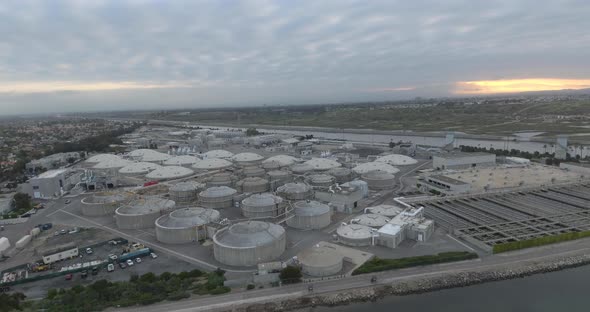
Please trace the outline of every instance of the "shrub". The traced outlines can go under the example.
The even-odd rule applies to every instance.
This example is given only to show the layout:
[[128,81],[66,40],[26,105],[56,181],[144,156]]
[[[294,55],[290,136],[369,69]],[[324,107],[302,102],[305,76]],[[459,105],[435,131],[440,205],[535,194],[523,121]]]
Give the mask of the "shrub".
[[427,265],[473,259],[478,258],[477,253],[463,252],[445,252],[434,255],[430,255],[393,259],[381,259],[376,257],[366,262],[351,274],[355,275],[403,268]]
[[255,289],[255,285],[252,284],[248,284],[246,288],[248,290],[250,290]]
[[224,294],[230,292],[231,290],[231,288],[225,286],[221,286],[209,291],[209,294],[214,295]]
[[493,253],[499,253],[516,250],[539,246],[561,242],[566,241],[578,239],[586,237],[590,237],[590,231],[585,231],[581,232],[573,232],[541,237],[535,238],[528,240],[517,241],[494,245],[493,249]]
[[281,271],[279,275],[280,281],[284,284],[288,284],[301,282],[302,275],[301,270],[300,268],[293,266],[288,266],[282,270]]
[[183,299],[190,297],[190,294],[187,292],[181,291],[177,291],[179,292],[175,292],[168,295],[166,299],[170,301],[175,301]]

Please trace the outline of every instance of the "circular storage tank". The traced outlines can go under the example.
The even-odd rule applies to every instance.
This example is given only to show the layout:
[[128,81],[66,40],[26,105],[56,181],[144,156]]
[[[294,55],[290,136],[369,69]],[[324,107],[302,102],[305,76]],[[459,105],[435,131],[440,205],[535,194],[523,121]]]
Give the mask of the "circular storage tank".
[[226,186],[220,186],[216,187],[211,187],[199,193],[199,199],[200,205],[206,208],[217,209],[225,208],[229,208],[233,206],[233,196],[238,192],[234,189]]
[[302,175],[308,172],[310,172],[314,170],[314,168],[307,164],[304,163],[300,164],[296,164],[291,166],[290,168],[293,174],[300,175]]
[[164,214],[174,209],[175,205],[174,201],[169,200],[158,197],[145,197],[136,200],[127,205],[120,206],[115,212],[115,218],[118,229],[141,229],[154,227],[155,220]]
[[182,182],[170,186],[169,191],[170,199],[175,201],[177,205],[192,203],[196,201],[198,196],[198,193],[204,189],[205,189],[205,185],[201,183],[190,181]]
[[186,155],[180,155],[171,158],[163,162],[163,165],[170,166],[177,166],[190,167],[194,164],[200,161],[200,159],[194,156]]
[[263,165],[266,163],[274,163],[279,165],[279,167],[285,167],[293,165],[297,160],[297,158],[287,155],[278,155],[270,157],[263,161]]
[[128,165],[119,169],[119,173],[125,176],[129,176],[134,177],[139,176],[143,176],[154,170],[158,169],[161,167],[160,165],[148,162],[136,162]]
[[237,189],[242,193],[260,193],[268,191],[269,187],[269,182],[265,179],[257,177],[251,177],[240,180],[236,184]]
[[94,217],[99,216],[111,215],[115,213],[115,211],[121,204],[129,199],[129,195],[126,193],[102,192],[104,193],[96,193],[91,196],[84,198],[81,202],[81,211],[84,216]]
[[169,180],[178,179],[190,176],[194,174],[193,170],[184,167],[178,166],[163,166],[149,173],[145,176],[147,179],[156,180]]
[[186,208],[176,210],[167,215],[161,216],[155,221],[156,229],[156,237],[159,242],[170,244],[183,244],[201,240],[207,238],[207,230],[205,226],[210,223],[219,221],[220,215],[218,211],[211,209],[196,207]]
[[340,243],[350,246],[367,246],[371,245],[372,237],[372,228],[363,225],[355,224],[347,224],[339,227],[336,232]]
[[228,151],[224,150],[212,150],[203,154],[202,157],[204,159],[216,158],[223,159],[229,159],[233,157],[235,155],[234,154]]
[[342,167],[337,167],[339,168],[334,168],[327,171],[327,173],[335,178],[337,183],[343,183],[351,181],[353,178],[352,170]]
[[220,173],[217,173],[210,177],[207,181],[207,185],[208,187],[221,186],[228,186],[228,187],[232,186],[234,181],[233,180],[232,174],[228,172],[224,172]]
[[233,164],[230,162],[226,160],[218,158],[207,158],[192,165],[192,168],[201,171],[215,170],[224,169],[231,167]]
[[250,218],[254,218],[275,217],[282,214],[284,211],[285,204],[282,198],[273,194],[269,193],[262,193],[260,194],[254,194],[244,199],[241,204],[242,213],[245,217]]
[[356,223],[358,224],[367,226],[372,227],[381,227],[388,223],[390,219],[382,215],[378,214],[368,213],[370,214],[364,214],[357,217]]
[[383,156],[376,159],[375,162],[381,162],[386,163],[390,165],[395,166],[412,165],[417,163],[418,161],[411,157],[405,155],[397,154],[392,154],[384,156]]
[[307,184],[299,182],[294,183],[287,183],[277,188],[278,195],[286,199],[291,200],[302,200],[309,199],[313,197],[313,191],[312,187]]
[[313,158],[303,163],[312,167],[314,170],[319,171],[324,171],[341,166],[341,164],[335,160],[324,158]]
[[263,162],[261,166],[264,170],[277,170],[283,167],[280,162],[275,161],[272,161],[268,162]]
[[336,249],[326,246],[316,246],[304,250],[297,255],[297,257],[301,265],[303,274],[315,277],[323,277],[337,274],[342,270],[343,262],[343,257]]
[[328,187],[334,184],[336,179],[333,176],[325,174],[311,174],[306,177],[306,182],[312,186],[315,187]]
[[286,183],[290,182],[292,179],[291,173],[287,171],[279,170],[272,170],[274,171],[269,171],[266,175],[269,181],[271,189],[275,190],[276,188],[285,184]]
[[386,172],[392,174],[399,172],[399,169],[392,166],[388,164],[379,162],[370,162],[362,164],[361,164],[357,166],[352,169],[355,173],[360,174],[365,174],[372,171],[379,171]]
[[382,171],[372,171],[362,175],[361,178],[363,181],[367,182],[369,189],[377,190],[390,189],[394,187],[395,183],[395,175]]
[[403,209],[397,206],[389,205],[380,205],[376,206],[370,207],[365,208],[366,211],[372,214],[379,214],[388,217],[388,218],[392,218],[396,216],[403,211]]
[[253,266],[259,263],[267,262],[275,260],[280,257],[285,250],[286,246],[286,234],[285,229],[281,226],[276,224],[258,221],[247,221],[234,224],[217,232],[213,237],[214,247],[214,256],[217,261],[224,264],[234,266]]
[[328,226],[331,222],[331,218],[332,212],[329,206],[316,201],[299,201],[294,204],[294,216],[288,219],[287,220],[287,225],[294,228],[301,229],[320,229]]
[[250,165],[254,165],[260,163],[264,158],[264,157],[258,154],[249,152],[245,152],[243,153],[235,154],[232,158],[233,161],[240,166]]
[[85,162],[94,164],[104,162],[111,161],[115,161],[123,159],[119,156],[111,154],[97,154],[85,160]]
[[251,166],[247,167],[245,167],[241,172],[244,177],[264,177],[266,173],[265,170],[259,167]]

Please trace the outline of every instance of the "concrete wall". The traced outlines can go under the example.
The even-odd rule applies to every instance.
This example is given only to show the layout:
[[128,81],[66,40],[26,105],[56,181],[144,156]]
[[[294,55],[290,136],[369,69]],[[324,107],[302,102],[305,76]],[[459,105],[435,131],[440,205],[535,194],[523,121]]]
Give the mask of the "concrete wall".
[[294,228],[301,229],[321,229],[327,226],[331,223],[331,218],[332,212],[328,212],[323,214],[314,216],[298,216],[296,215],[291,218],[287,220],[287,225]]
[[473,167],[474,163],[476,167],[481,166],[486,166],[495,165],[496,161],[496,154],[488,154],[484,155],[478,154],[472,156],[460,156],[453,157],[452,155],[442,156],[433,156],[433,168],[442,170],[447,169],[453,169],[468,168]]
[[330,265],[322,265],[318,264],[312,265],[302,264],[302,272],[307,275],[315,277],[322,277],[329,276],[337,274],[342,270],[343,262],[341,259],[340,261]]
[[181,229],[175,228],[168,228],[156,226],[156,236],[157,240],[163,243],[170,244],[184,244],[189,243],[196,242],[207,237],[207,232],[205,226],[195,227],[190,227]]
[[81,211],[84,216],[95,217],[100,216],[113,215],[120,204],[116,203],[85,203],[83,200],[81,207]]
[[138,229],[153,228],[156,219],[160,217],[160,212],[157,211],[146,214],[138,215],[133,215],[115,214],[115,218],[118,229]]

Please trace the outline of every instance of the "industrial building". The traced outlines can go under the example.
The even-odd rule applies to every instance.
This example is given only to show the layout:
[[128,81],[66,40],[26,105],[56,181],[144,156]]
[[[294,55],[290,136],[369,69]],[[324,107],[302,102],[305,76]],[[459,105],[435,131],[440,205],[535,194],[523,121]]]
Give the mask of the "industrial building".
[[155,220],[164,214],[168,213],[176,207],[174,201],[152,196],[148,197],[145,197],[139,198],[134,200],[129,203],[123,205],[115,210],[115,220],[118,228],[123,229],[141,229],[154,227]]
[[303,200],[312,198],[314,193],[312,187],[307,184],[299,182],[294,182],[296,183],[290,182],[292,183],[287,183],[277,188],[276,192],[280,196],[288,200]]
[[434,231],[434,221],[424,218],[424,208],[413,208],[403,211],[377,230],[377,235],[375,238],[375,244],[378,245],[390,248],[396,248],[406,239],[412,239],[421,242],[423,242],[429,239]]
[[432,156],[433,162],[433,168],[441,170],[452,169],[460,169],[480,167],[485,167],[494,166],[496,163],[496,155],[494,154],[479,152],[469,153],[454,151],[452,152]]
[[253,266],[259,263],[272,261],[280,257],[285,250],[286,246],[286,233],[284,228],[276,224],[258,221],[247,221],[234,224],[219,231],[213,236],[214,248],[214,256],[217,261],[224,264],[234,266]]
[[33,198],[38,199],[48,199],[61,196],[66,192],[72,189],[75,185],[81,181],[81,173],[66,169],[57,169],[44,172],[28,180],[31,187],[29,195]]
[[326,202],[329,202],[338,212],[351,213],[358,206],[358,202],[363,198],[363,192],[361,188],[352,184],[342,185],[335,184],[328,187],[316,188],[314,192],[315,199]]
[[199,193],[199,200],[200,206],[207,208],[216,209],[229,208],[233,207],[233,201],[234,195],[238,192],[234,189],[226,186],[218,186],[214,187],[211,187]]
[[294,216],[288,219],[287,220],[287,225],[294,228],[306,230],[309,229],[321,229],[327,226],[331,223],[332,209],[327,205],[316,201],[306,200],[296,202],[293,206],[293,210]]
[[304,250],[297,255],[297,259],[301,266],[303,274],[314,277],[324,277],[338,274],[342,271],[343,265],[343,255],[341,254],[332,246],[323,245],[321,246],[315,246]]
[[218,211],[211,209],[196,207],[191,208],[184,208],[172,211],[170,214],[161,216],[155,221],[156,231],[156,237],[159,242],[170,244],[184,244],[203,240],[211,236],[215,230],[215,226],[209,229],[207,225],[220,221],[220,215]]
[[424,178],[424,186],[430,190],[434,190],[440,193],[447,194],[451,194],[466,193],[471,190],[471,185],[463,181],[459,180],[443,175],[432,175]]
[[115,212],[115,210],[126,202],[130,200],[131,194],[122,192],[98,192],[100,193],[95,193],[88,197],[82,199],[81,204],[81,211],[84,216],[92,217],[96,217],[109,215],[113,215]]
[[245,217],[250,218],[269,218],[276,217],[283,214],[285,211],[285,204],[284,199],[280,197],[270,193],[262,193],[260,194],[254,194],[242,200],[241,205],[242,213]]

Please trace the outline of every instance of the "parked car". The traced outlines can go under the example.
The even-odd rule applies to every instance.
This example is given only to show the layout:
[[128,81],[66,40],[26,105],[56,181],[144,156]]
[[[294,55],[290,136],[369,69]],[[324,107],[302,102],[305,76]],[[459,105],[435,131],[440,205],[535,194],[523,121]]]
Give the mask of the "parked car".
[[87,249],[86,247],[85,253],[89,255],[93,253],[93,252],[92,248],[88,247]]
[[113,272],[115,267],[114,266],[112,263],[109,263],[107,266],[107,271],[109,272]]
[[85,279],[86,277],[87,279],[88,273],[88,272],[89,271],[85,270],[81,272],[81,278]]
[[140,259],[139,257],[135,259],[136,264],[137,263],[141,263],[142,259],[141,261],[141,257]]
[[98,273],[98,266],[97,268],[96,266],[92,268],[92,275],[97,275]]
[[125,263],[124,262],[120,262],[119,265],[121,269],[125,269],[127,267]]
[[134,264],[134,262],[130,259],[129,258],[126,262],[127,265],[129,266],[133,266]]
[[156,259],[158,257],[157,254],[156,254],[152,252],[151,254],[150,252],[150,255],[152,259]]
[[69,274],[65,275],[65,280],[72,280],[73,276],[72,274]]
[[109,254],[108,257],[110,260],[114,261],[118,259],[118,256],[114,254]]
[[62,235],[68,234],[66,233],[68,232],[64,229],[62,229],[62,231],[61,229],[59,233]]
[[70,234],[78,233],[79,231],[79,230],[76,226],[75,228],[67,232]]

